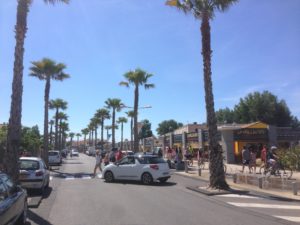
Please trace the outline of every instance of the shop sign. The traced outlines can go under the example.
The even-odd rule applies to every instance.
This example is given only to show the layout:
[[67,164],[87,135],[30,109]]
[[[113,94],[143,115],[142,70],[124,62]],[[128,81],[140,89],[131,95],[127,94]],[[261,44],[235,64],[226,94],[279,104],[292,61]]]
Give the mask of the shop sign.
[[283,128],[284,129],[277,128],[277,140],[282,141],[299,141],[300,139],[300,131],[298,130],[285,129]]
[[173,136],[174,140],[173,138],[174,142],[175,143],[182,143],[182,134],[178,134]]
[[267,129],[251,128],[244,128],[246,129],[235,130],[234,133],[234,140],[240,141],[241,140],[268,140],[268,131]]
[[[208,134],[208,130],[204,130],[202,133],[202,141],[204,142],[208,142],[209,137]],[[217,131],[217,140],[220,141],[221,141],[221,131]]]
[[187,133],[187,142],[199,142],[198,133],[199,132],[194,132],[190,133]]

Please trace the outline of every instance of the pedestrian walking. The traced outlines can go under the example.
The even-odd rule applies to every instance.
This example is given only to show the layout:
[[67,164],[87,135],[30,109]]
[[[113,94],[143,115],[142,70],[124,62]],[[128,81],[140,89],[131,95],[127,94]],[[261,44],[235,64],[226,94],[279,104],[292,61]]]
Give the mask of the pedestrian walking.
[[250,174],[252,171],[255,175],[256,173],[256,161],[257,153],[255,149],[251,148],[250,149],[250,167],[251,169]]
[[96,161],[94,169],[94,178],[96,175],[96,171],[98,167],[99,169],[102,174],[101,161],[102,163],[102,158],[100,153],[99,150],[96,150],[96,154],[95,157]]
[[106,153],[103,160],[104,164],[104,166],[108,165],[109,163],[109,153]]
[[242,167],[242,172],[241,170],[242,174],[244,171],[244,167],[247,165],[249,169],[249,172],[251,172],[250,165],[250,154],[249,149],[245,146],[243,146],[242,153],[242,162],[243,166]]
[[264,170],[267,166],[267,154],[268,150],[266,145],[264,145],[262,150],[261,151],[261,163],[259,171],[260,175],[261,173],[261,169],[264,168]]

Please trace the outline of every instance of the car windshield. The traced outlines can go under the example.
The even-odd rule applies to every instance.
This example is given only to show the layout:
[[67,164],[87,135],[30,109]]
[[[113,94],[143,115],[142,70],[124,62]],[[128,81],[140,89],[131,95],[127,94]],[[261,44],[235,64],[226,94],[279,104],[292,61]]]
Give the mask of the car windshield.
[[58,152],[49,152],[48,155],[51,156],[55,156],[59,154]]
[[140,163],[143,164],[155,164],[162,163],[166,163],[164,159],[157,157],[139,157],[137,158]]
[[40,168],[39,163],[38,161],[30,160],[20,160],[19,167],[22,170],[38,170]]

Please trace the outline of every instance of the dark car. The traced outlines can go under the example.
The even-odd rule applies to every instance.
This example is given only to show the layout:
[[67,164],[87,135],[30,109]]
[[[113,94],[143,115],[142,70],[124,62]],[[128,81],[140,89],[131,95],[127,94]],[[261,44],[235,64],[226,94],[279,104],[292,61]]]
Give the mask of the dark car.
[[27,192],[19,186],[13,183],[11,179],[4,173],[3,174],[0,170],[0,225],[15,224],[25,224],[26,223],[27,215]]

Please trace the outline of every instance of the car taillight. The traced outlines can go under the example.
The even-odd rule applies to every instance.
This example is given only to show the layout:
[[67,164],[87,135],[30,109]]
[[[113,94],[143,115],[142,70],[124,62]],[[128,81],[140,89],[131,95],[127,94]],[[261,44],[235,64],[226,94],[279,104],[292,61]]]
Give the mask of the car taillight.
[[151,169],[158,170],[159,168],[160,167],[156,164],[151,164],[150,167]]
[[38,176],[42,176],[44,174],[43,171],[39,170],[37,171],[36,171],[35,175]]

